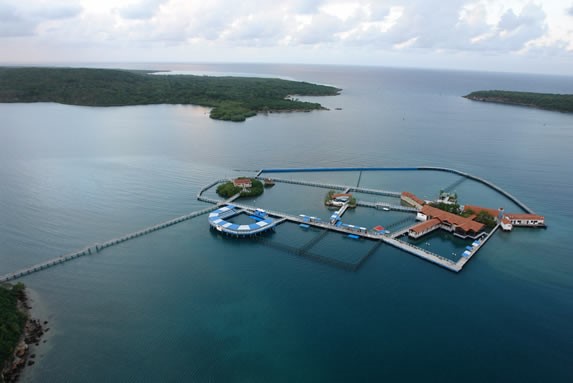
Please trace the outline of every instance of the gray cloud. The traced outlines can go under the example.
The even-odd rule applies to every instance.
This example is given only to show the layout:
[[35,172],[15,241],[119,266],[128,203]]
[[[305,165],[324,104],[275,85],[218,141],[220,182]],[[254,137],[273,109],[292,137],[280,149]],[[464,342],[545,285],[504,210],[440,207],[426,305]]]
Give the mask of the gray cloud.
[[58,4],[47,7],[32,9],[28,14],[28,16],[42,20],[58,20],[72,18],[77,16],[81,13],[83,9],[80,5],[74,4],[61,4],[57,5]]
[[160,6],[168,0],[141,0],[137,3],[135,3],[119,9],[119,13],[121,17],[125,19],[140,20],[144,20],[152,18],[158,11]]
[[529,4],[517,15],[511,10],[506,11],[499,22],[494,35],[490,39],[485,39],[481,45],[482,48],[501,51],[516,51],[522,49],[528,42],[543,36],[547,28],[546,23],[546,17],[545,13],[540,6]]
[[0,37],[7,37],[30,36],[35,34],[37,26],[44,21],[68,19],[78,16],[82,11],[82,7],[76,4],[53,3],[49,4],[41,4],[31,7],[24,4],[15,2],[14,4],[6,3],[0,3]]
[[570,6],[570,7],[566,9],[566,13],[570,16],[573,16],[573,5]]

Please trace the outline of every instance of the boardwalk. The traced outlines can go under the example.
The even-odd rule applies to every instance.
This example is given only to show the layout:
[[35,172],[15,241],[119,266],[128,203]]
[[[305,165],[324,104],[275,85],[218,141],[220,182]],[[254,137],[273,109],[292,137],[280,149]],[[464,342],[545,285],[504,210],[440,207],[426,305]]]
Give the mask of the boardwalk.
[[[80,250],[53,258],[38,264],[10,273],[0,276],[0,283],[7,282],[68,261],[83,256],[95,254],[104,249],[176,224],[207,213],[238,198],[238,194],[225,201],[209,197],[203,196],[203,193],[219,183],[229,181],[225,179],[219,179],[203,187],[197,194],[197,199],[205,202],[212,203],[213,206],[179,217],[100,243],[94,243]],[[495,227],[481,243],[468,257],[462,257],[458,263],[410,244],[399,240],[399,236],[408,231],[407,227],[391,235],[382,235],[365,231],[355,227],[337,226],[324,222],[306,221],[301,217],[274,211],[266,210],[269,214],[278,218],[275,225],[288,221],[296,223],[301,223],[344,234],[352,234],[386,243],[450,270],[458,272],[498,229],[499,225]],[[430,170],[450,172],[464,177],[448,187],[450,188],[457,187],[465,178],[477,181],[501,193],[530,214],[534,214],[533,210],[512,195],[496,185],[484,179],[454,169],[438,167],[423,166],[411,168],[324,168],[302,169],[263,169],[256,174],[259,179],[264,172],[283,172],[344,171],[383,171],[392,170],[397,171]],[[356,192],[395,197],[400,197],[400,192],[362,188],[353,186],[274,178],[274,182],[279,182],[318,187],[349,192]],[[373,202],[357,201],[358,206],[374,208],[386,208],[399,211],[414,213],[417,209],[381,202],[371,203]],[[235,206],[252,211],[257,207],[234,203]]]
[[[459,272],[468,260],[462,263],[456,262],[413,245],[399,240],[386,235],[382,235],[341,226],[337,226],[324,222],[306,221],[301,217],[270,210],[266,210],[268,214],[295,223],[303,223],[312,226],[328,230],[345,234],[353,234],[365,238],[381,241],[414,255],[455,272]],[[248,205],[234,203],[235,206],[249,210],[254,210],[255,207]]]
[[382,209],[386,208],[390,210],[405,212],[412,213],[417,213],[417,210],[415,208],[398,205],[386,203],[384,202],[377,202],[357,201],[357,206],[367,207],[379,209]]
[[[371,194],[387,196],[395,197],[399,198],[402,194],[399,192],[382,190],[366,188],[362,188],[348,185],[337,184],[333,184],[317,182],[301,180],[289,179],[273,178],[274,182],[295,184],[300,185],[316,187],[334,190],[340,190],[345,193],[350,192],[358,192],[367,194]],[[262,177],[258,177],[259,179],[263,179]]]
[[500,187],[491,182],[479,177],[451,168],[431,166],[420,166],[416,167],[350,167],[346,168],[342,167],[334,168],[286,168],[262,169],[258,172],[257,176],[261,177],[263,173],[280,173],[303,172],[328,172],[351,171],[410,171],[423,170],[440,171],[452,173],[474,180],[483,184],[502,194],[520,207],[529,214],[535,214],[533,210],[514,196]]
[[214,210],[217,206],[210,206],[210,207],[157,224],[107,241],[102,243],[94,243],[80,250],[50,259],[46,261],[42,262],[20,270],[0,276],[0,283],[7,282],[48,268],[83,256],[95,254],[104,249],[153,232],[202,215]]

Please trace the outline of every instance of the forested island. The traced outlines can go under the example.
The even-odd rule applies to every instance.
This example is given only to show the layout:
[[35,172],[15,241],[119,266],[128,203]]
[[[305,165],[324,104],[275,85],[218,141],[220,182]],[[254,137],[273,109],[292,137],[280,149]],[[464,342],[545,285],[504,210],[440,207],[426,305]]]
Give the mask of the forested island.
[[54,102],[63,104],[87,106],[116,106],[162,104],[190,104],[211,107],[210,117],[217,120],[242,121],[261,112],[306,111],[326,109],[318,103],[304,102],[288,97],[293,95],[310,96],[339,95],[340,89],[329,86],[280,79],[248,77],[218,77],[187,75],[155,75],[150,71],[135,71],[110,69],[24,67],[0,67],[0,102],[6,103]]
[[[240,192],[240,197],[255,197],[261,195],[264,191],[264,186],[262,182],[254,178],[240,177],[233,181],[229,181],[225,183],[221,184],[217,187],[216,191],[218,195],[225,198],[230,198]],[[245,187],[238,186],[238,182],[242,182]]]
[[533,93],[535,92],[521,92],[493,90],[487,91],[477,91],[469,94],[464,97],[472,100],[515,105],[531,107],[548,110],[564,112],[573,112],[573,95],[563,94]]

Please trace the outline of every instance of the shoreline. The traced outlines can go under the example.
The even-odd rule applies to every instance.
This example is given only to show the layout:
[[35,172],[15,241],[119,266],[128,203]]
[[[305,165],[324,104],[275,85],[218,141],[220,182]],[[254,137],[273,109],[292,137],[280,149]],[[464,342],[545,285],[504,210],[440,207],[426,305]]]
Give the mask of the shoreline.
[[37,313],[32,304],[37,296],[35,292],[27,287],[23,291],[22,296],[18,297],[18,308],[26,317],[24,328],[17,345],[11,358],[6,363],[2,371],[2,378],[5,383],[11,383],[20,381],[29,370],[29,367],[34,365],[37,359],[40,345],[47,343],[46,335],[50,330],[49,321],[35,318]]

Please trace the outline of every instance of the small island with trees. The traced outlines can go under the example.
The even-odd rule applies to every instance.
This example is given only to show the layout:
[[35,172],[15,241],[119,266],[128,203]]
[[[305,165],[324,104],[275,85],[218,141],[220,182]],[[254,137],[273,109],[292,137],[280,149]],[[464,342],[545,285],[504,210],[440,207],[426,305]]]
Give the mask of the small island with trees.
[[472,100],[477,101],[532,107],[547,110],[573,113],[573,95],[565,94],[551,94],[545,93],[523,92],[496,90],[490,90],[486,91],[476,91],[462,97]]
[[239,197],[255,197],[261,195],[264,191],[264,186],[262,182],[254,178],[239,177],[231,181],[229,181],[219,185],[216,190],[217,194],[222,197],[227,199],[239,194]]
[[163,104],[190,104],[211,107],[210,117],[214,119],[240,122],[259,113],[320,110],[325,108],[321,104],[302,101],[292,97],[293,95],[310,96],[320,96],[339,95],[340,89],[330,86],[271,78],[241,77],[221,77],[186,75],[157,75],[150,71],[136,71],[112,69],[27,67],[0,67],[0,102],[9,103],[54,102],[69,105],[92,106],[117,106]]

